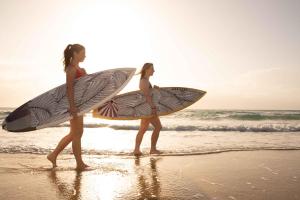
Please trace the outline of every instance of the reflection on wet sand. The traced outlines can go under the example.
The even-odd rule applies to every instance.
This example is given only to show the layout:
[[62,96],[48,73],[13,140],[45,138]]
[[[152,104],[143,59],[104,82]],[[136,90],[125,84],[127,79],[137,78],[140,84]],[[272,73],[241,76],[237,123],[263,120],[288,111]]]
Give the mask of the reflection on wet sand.
[[[150,157],[149,160],[144,158],[142,160],[139,158],[135,158],[133,164],[131,159],[124,159],[122,163],[116,163],[112,162],[99,164],[94,171],[82,171],[82,172],[70,169],[59,168],[49,171],[48,178],[54,187],[57,194],[57,198],[62,199],[74,200],[85,199],[153,199],[160,199],[161,186],[156,162],[162,158],[156,158]],[[122,165],[123,169],[118,168]]]
[[82,199],[80,198],[81,186],[82,172],[80,171],[75,171],[75,176],[73,184],[72,183],[70,188],[70,186],[65,179],[59,178],[59,176],[57,174],[57,170],[53,169],[53,170],[49,172],[49,177],[52,183],[54,183],[55,186],[57,186],[59,196],[63,199],[74,200]]
[[[157,169],[156,163],[159,159],[160,158],[156,158],[150,157],[149,166],[150,164],[150,169],[144,168],[146,167],[141,166],[140,158],[136,156],[135,160],[137,179],[137,184],[139,199],[159,199],[161,190],[159,177]],[[147,178],[150,176],[148,180]]]

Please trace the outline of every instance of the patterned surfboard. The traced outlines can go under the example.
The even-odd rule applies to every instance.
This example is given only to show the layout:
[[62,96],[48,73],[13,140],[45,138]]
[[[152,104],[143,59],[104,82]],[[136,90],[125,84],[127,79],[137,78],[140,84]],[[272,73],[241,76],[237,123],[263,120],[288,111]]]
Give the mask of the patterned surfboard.
[[[146,99],[141,90],[118,95],[116,96],[102,105],[97,108],[93,110],[93,117],[106,119],[117,120],[132,120],[144,118],[148,118],[152,117],[152,111],[150,105],[146,101]],[[152,89],[152,99],[158,110],[157,113],[159,116],[166,115],[176,112],[185,108],[191,105],[203,97],[207,93],[204,91],[190,88],[178,87],[164,87],[160,88],[156,88]]]
[[[40,95],[24,104],[9,114],[3,122],[2,128],[8,131],[15,132],[22,132],[35,130],[56,125],[71,119],[72,118],[68,110],[69,106],[66,90],[66,83]],[[74,85],[74,90],[75,104],[79,111],[78,115],[82,115],[87,112],[98,107],[109,100],[119,92],[130,80],[134,74],[136,69],[134,68],[121,68],[117,69],[111,69],[87,75],[75,80]]]

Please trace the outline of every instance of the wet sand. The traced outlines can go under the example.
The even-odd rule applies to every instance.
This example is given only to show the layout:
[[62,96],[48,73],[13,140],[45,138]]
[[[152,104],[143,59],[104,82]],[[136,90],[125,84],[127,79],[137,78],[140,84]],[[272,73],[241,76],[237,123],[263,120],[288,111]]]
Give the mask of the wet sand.
[[93,167],[89,171],[77,172],[75,168],[75,162],[72,155],[61,155],[58,159],[58,168],[52,169],[50,163],[46,159],[46,155],[22,154],[0,154],[0,200],[12,199],[16,200],[37,199],[86,199],[90,200],[99,199],[227,199],[232,200],[239,199],[264,200],[268,199],[281,200],[300,199],[300,150],[265,150],[263,151],[242,151],[190,156],[146,156],[138,159],[130,156],[125,157],[117,156],[98,156],[84,155],[84,161]]

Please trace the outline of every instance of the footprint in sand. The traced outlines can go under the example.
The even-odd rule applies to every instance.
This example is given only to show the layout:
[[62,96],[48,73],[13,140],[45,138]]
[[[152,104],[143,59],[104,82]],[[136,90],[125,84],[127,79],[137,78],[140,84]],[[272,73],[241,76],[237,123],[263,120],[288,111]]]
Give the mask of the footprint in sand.
[[261,177],[262,180],[270,180],[264,177]]
[[293,181],[297,181],[297,176],[293,176]]

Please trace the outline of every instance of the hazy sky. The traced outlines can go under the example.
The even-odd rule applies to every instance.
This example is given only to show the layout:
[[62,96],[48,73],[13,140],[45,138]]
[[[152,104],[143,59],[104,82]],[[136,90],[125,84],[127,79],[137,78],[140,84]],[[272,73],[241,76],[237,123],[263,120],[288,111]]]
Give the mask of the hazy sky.
[[[192,108],[211,109],[300,109],[300,1],[295,0],[169,0],[105,1],[76,1],[4,0],[0,0],[0,71],[0,107],[17,107],[36,96],[66,81],[62,61],[62,53],[67,44],[79,43],[85,45],[87,58],[81,65],[90,73],[116,67],[134,67],[139,68],[146,62],[153,62],[156,71],[151,80],[152,84],[163,86],[181,86],[199,88],[209,93]],[[139,77],[135,76],[123,92],[137,89]]]

